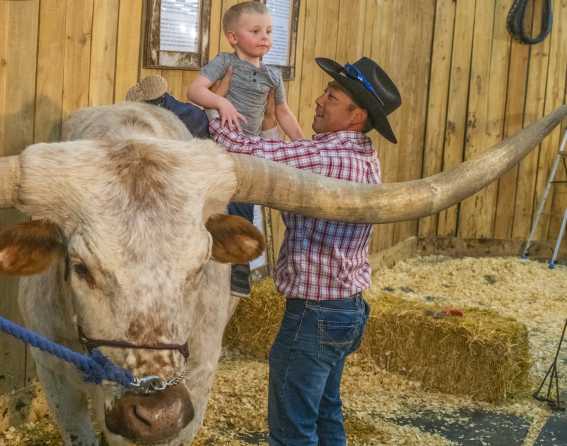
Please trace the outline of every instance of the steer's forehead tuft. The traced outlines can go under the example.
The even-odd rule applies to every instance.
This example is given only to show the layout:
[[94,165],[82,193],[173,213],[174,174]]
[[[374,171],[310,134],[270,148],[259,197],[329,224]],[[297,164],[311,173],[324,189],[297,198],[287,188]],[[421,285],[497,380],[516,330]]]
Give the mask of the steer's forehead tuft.
[[157,150],[154,144],[137,141],[130,141],[116,147],[108,152],[109,164],[119,183],[128,196],[130,201],[138,205],[151,206],[156,203],[166,201],[168,190],[168,178],[175,167],[175,156],[162,150]]

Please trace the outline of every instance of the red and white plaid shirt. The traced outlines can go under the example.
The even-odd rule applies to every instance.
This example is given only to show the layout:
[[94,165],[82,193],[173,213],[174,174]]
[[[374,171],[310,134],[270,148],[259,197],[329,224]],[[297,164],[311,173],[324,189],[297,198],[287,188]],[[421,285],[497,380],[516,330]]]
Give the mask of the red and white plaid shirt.
[[[368,247],[372,224],[352,224],[330,221],[284,212],[283,217],[286,227],[286,231],[276,268],[276,282],[278,290],[287,297],[314,300],[331,300],[348,298],[370,286],[371,271],[368,259]],[[380,165],[370,139],[361,132],[343,131],[315,135],[312,140],[298,140],[289,142],[277,140],[267,140],[260,137],[249,137],[221,126],[220,120],[214,118],[209,125],[211,136],[231,152],[251,155],[283,163],[301,169],[306,169],[325,176],[362,183],[380,184],[381,180]]]

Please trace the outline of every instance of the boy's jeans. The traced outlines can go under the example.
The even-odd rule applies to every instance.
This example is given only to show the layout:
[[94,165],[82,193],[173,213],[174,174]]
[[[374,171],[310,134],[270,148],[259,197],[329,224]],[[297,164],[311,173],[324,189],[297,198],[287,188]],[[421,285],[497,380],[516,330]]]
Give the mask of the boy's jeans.
[[249,222],[254,223],[254,205],[252,204],[236,202],[230,202],[228,205],[228,215],[234,215],[242,217],[249,221]]
[[358,293],[354,298],[340,300],[314,301],[299,299],[287,299],[284,317],[270,353],[269,364],[269,398],[268,419],[270,431],[269,442],[270,446],[345,446],[346,442],[340,396],[340,383],[346,356],[358,348],[369,313],[368,305]]

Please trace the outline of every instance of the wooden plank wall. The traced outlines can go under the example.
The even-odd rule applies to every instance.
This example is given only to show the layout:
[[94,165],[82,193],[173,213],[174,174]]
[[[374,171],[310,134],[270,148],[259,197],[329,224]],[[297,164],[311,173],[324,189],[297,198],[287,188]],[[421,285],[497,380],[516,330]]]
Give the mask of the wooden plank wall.
[[[295,79],[287,83],[288,101],[309,136],[315,100],[329,80],[313,61],[316,56],[330,57],[342,63],[355,61],[364,54],[378,61],[395,80],[403,97],[403,106],[390,117],[400,143],[394,146],[374,134],[373,139],[382,161],[384,181],[393,182],[429,176],[482,153],[489,146],[538,119],[567,100],[567,0],[554,0],[554,31],[543,43],[529,47],[512,41],[504,28],[506,16],[512,0],[301,0]],[[144,0],[0,0],[0,154],[14,154],[33,142],[58,140],[61,120],[78,107],[122,101],[133,82],[150,73],[161,73],[169,82],[172,93],[183,98],[186,86],[198,75],[195,71],[143,69],[140,60]],[[461,204],[419,221],[377,226],[371,249],[373,253],[413,235],[452,235],[470,238],[526,238],[537,199],[541,195],[561,134],[558,128],[539,148],[497,182]],[[22,386],[29,376],[26,350],[3,335],[0,344],[0,390]],[[548,201],[537,236],[541,239],[554,239],[557,233],[563,211],[567,205],[567,186],[556,186]],[[212,0],[210,43],[210,56],[229,49],[220,28],[222,13],[238,0]],[[0,281],[0,313],[18,321],[14,281]],[[533,12],[530,8],[527,20],[538,33],[542,0],[536,0]],[[272,212],[276,249],[282,239],[283,227],[277,212]],[[12,211],[1,211],[0,223],[8,223],[25,218]]]

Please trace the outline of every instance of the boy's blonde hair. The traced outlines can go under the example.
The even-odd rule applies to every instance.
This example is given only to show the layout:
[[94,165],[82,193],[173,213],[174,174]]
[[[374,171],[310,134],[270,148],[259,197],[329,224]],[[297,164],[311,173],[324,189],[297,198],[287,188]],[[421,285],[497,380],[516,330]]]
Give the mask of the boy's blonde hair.
[[249,13],[266,14],[270,14],[265,4],[261,2],[257,1],[246,1],[241,3],[234,5],[227,10],[224,15],[222,23],[223,31],[225,34],[233,30],[235,25],[243,14]]

